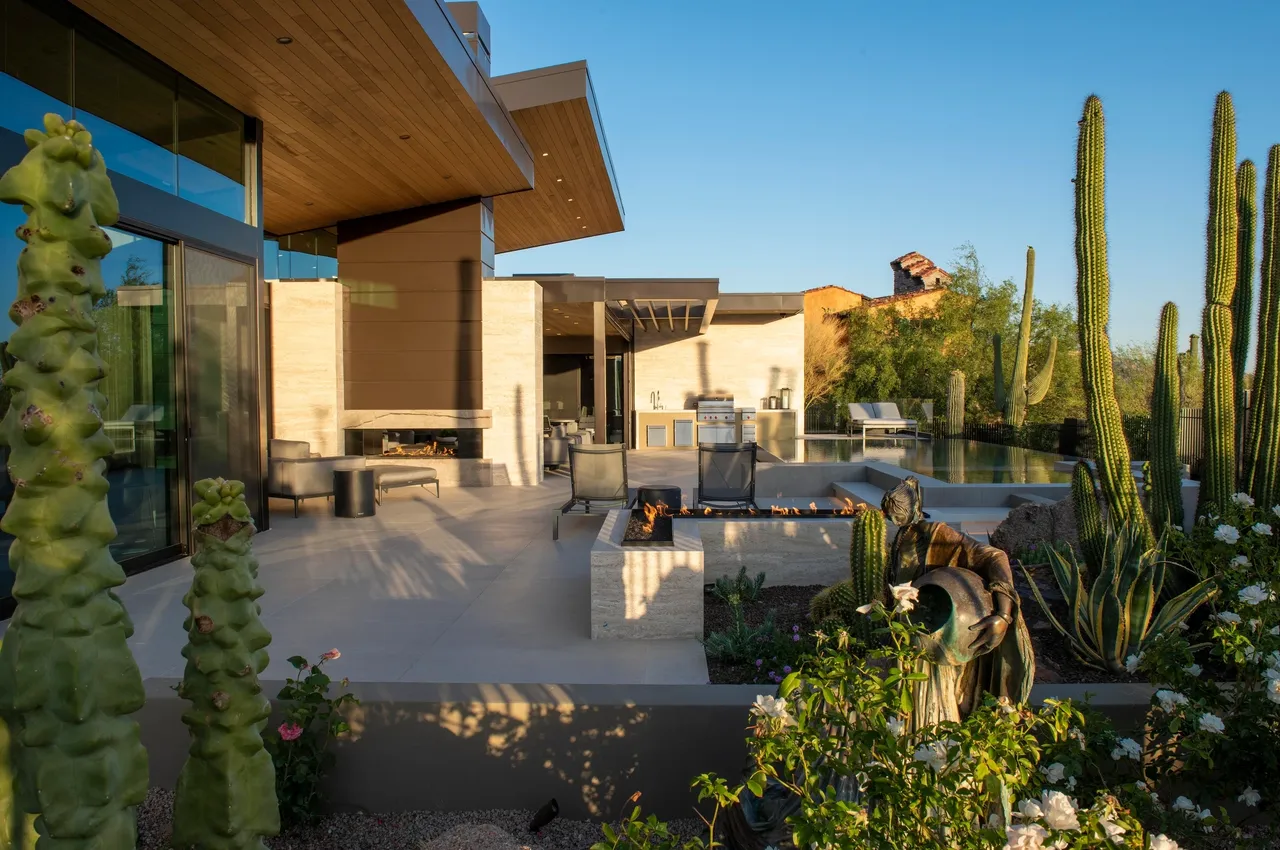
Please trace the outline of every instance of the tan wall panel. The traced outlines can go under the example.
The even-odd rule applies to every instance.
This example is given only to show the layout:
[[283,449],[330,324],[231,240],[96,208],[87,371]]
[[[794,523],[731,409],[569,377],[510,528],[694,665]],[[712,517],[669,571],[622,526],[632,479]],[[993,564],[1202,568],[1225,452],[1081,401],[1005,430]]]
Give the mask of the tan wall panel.
[[482,371],[482,359],[480,350],[465,350],[449,349],[432,352],[406,351],[349,353],[345,359],[345,378],[349,383],[398,381],[413,382],[424,380],[473,380],[479,377]]
[[272,411],[273,438],[308,441],[313,451],[326,455],[341,454],[343,450],[339,426],[342,355],[339,335],[340,285],[331,281],[274,281],[270,283],[271,305]]
[[[339,246],[339,263],[354,263],[472,261],[480,264],[489,255],[488,264],[492,265],[492,248],[485,249],[481,235],[474,229],[468,232],[427,232],[421,233],[397,232],[356,240]],[[360,271],[352,271],[359,277]]]
[[348,263],[340,266],[342,282],[352,294],[368,292],[401,291],[432,291],[481,290],[482,277],[479,269],[451,262],[404,262]]
[[435,409],[452,410],[479,409],[482,398],[481,380],[478,373],[474,381],[438,380],[386,382],[357,382],[347,381],[344,386],[345,407],[349,409]]
[[379,323],[403,321],[407,317],[447,317],[455,321],[479,321],[481,317],[480,293],[475,291],[435,292],[405,291],[385,291],[365,293],[350,292],[346,300],[346,311],[345,320],[349,323],[372,322]]
[[[461,349],[470,350],[479,350],[481,345],[481,324],[477,322],[450,322],[399,321],[395,322],[357,322],[344,324],[344,348],[347,353],[358,352],[437,352]],[[407,405],[397,405],[396,408],[403,408]]]

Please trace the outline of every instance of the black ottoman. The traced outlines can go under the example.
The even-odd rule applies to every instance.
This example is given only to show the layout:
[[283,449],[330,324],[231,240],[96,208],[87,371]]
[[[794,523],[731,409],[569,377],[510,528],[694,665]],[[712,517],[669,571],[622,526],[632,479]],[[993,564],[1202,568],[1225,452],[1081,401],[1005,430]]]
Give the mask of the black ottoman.
[[358,468],[334,470],[334,513],[336,517],[353,518],[372,516],[376,513],[375,494],[375,477],[373,468]]
[[675,513],[681,509],[681,490],[678,486],[661,484],[657,485],[642,485],[637,490],[637,507],[648,505],[656,507],[660,501],[670,512]]

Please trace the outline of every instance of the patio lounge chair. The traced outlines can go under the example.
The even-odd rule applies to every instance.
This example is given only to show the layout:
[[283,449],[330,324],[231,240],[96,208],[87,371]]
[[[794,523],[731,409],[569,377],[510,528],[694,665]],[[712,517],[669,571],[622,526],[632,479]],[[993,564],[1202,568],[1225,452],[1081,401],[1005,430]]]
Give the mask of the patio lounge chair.
[[629,493],[625,447],[618,444],[599,444],[585,445],[569,444],[568,451],[571,486],[571,498],[556,511],[553,521],[553,540],[558,540],[560,517],[581,505],[589,515],[594,507],[629,507],[632,501]]
[[865,442],[868,430],[873,431],[893,432],[910,430],[915,438],[919,438],[918,420],[902,418],[896,404],[891,402],[883,403],[848,403],[850,421],[849,428],[850,437],[859,432]]
[[755,443],[734,444],[710,443],[699,443],[699,483],[694,506],[756,508],[755,495],[757,448]]

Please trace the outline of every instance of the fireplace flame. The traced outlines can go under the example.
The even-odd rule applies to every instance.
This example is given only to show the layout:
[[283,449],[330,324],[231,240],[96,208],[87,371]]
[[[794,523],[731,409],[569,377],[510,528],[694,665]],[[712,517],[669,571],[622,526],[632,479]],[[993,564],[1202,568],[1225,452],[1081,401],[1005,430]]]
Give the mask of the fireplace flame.
[[712,514],[712,510],[709,506],[704,509],[704,515],[709,516]]
[[809,505],[810,511],[816,514],[818,510],[816,503],[811,501]]
[[436,442],[422,444],[408,445],[402,445],[388,448],[383,452],[383,456],[412,457],[442,457],[453,456],[457,453],[455,447],[441,446]]
[[643,509],[645,520],[641,527],[642,532],[647,535],[653,533],[654,523],[660,512],[660,507],[648,504],[643,504]]

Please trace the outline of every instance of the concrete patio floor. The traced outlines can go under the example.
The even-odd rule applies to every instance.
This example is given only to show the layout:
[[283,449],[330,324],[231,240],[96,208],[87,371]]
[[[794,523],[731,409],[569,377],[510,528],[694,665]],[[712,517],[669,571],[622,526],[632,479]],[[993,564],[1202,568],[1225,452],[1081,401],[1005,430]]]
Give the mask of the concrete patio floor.
[[[343,656],[326,667],[333,676],[364,682],[620,684],[705,684],[709,678],[702,648],[696,640],[591,640],[589,552],[604,517],[570,516],[562,520],[560,541],[551,541],[552,511],[569,497],[568,478],[552,475],[539,487],[445,488],[440,499],[417,487],[392,491],[372,519],[336,519],[325,499],[308,500],[295,520],[291,503],[272,499],[271,529],[256,537],[255,551],[260,563],[262,619],[273,636],[266,679],[282,679],[291,671],[285,659],[296,654],[311,658],[337,647]],[[181,676],[184,660],[179,653],[185,640],[183,599],[192,573],[186,559],[131,577],[119,594],[136,625],[131,644],[144,678]],[[659,483],[679,484],[688,499],[696,483],[696,457],[691,453],[628,453],[631,486]]]

